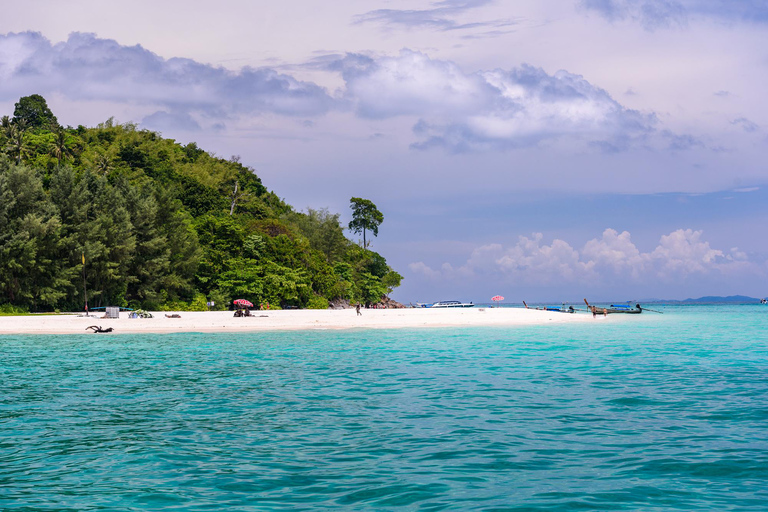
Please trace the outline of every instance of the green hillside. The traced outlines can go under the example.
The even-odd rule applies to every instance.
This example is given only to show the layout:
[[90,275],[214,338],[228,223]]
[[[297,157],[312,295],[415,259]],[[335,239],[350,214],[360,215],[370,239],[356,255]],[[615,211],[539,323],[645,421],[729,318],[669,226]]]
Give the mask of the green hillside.
[[[238,297],[274,307],[326,308],[330,300],[377,303],[403,279],[380,255],[346,239],[338,215],[324,209],[299,212],[268,190],[252,169],[242,165],[237,157],[227,160],[208,153],[193,143],[183,145],[132,124],[117,124],[112,119],[95,127],[61,127],[41,96],[22,97],[13,114],[2,117],[0,141],[0,307],[34,310],[83,310],[85,289],[90,306],[116,305],[154,309],[204,309],[208,300],[223,308]],[[368,229],[377,234],[378,223]]]

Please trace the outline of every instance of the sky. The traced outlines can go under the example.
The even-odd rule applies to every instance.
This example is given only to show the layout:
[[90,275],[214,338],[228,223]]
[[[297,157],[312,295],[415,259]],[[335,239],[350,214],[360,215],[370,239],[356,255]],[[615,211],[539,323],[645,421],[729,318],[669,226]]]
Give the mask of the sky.
[[342,0],[331,2],[296,0],[143,1],[127,2],[33,0],[5,5],[0,24],[0,113],[11,113],[19,96],[42,94],[62,124],[92,126],[111,117],[159,132],[182,143],[193,142],[225,159],[236,154],[260,176],[264,184],[299,210],[326,207],[350,221],[349,197],[372,199],[385,216],[373,245],[405,279],[391,297],[406,303],[453,299],[485,302],[498,293],[509,302],[670,299],[715,295],[768,296],[768,100],[768,3],[760,0]]

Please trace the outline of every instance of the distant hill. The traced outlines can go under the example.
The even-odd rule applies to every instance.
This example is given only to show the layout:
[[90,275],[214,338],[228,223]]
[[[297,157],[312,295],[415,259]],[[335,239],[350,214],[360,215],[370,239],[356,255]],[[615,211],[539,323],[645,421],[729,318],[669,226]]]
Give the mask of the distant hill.
[[745,303],[760,302],[760,299],[752,297],[740,295],[735,295],[731,296],[706,296],[694,299],[695,298],[690,298],[680,301],[670,301],[668,302],[691,303]]

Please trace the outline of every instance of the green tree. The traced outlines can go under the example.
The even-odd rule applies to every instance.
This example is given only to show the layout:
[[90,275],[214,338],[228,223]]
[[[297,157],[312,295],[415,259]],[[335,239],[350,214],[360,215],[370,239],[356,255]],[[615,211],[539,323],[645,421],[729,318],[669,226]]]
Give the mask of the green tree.
[[9,302],[16,305],[31,306],[34,311],[42,305],[52,306],[60,299],[66,295],[72,275],[66,267],[61,251],[62,247],[60,235],[61,224],[54,208],[46,196],[41,180],[34,171],[22,166],[9,166],[6,159],[0,162],[0,302]]
[[392,269],[380,279],[382,283],[386,288],[387,290],[387,297],[395,289],[393,288],[399,287],[403,278],[404,277]]
[[40,95],[34,94],[32,95],[23,97],[15,104],[14,117],[14,122],[17,123],[21,121],[26,122],[27,126],[32,129],[42,128],[55,129],[59,127],[58,121],[48,106],[46,100]]
[[59,165],[61,165],[63,159],[74,154],[70,144],[70,138],[64,129],[58,129],[54,135],[54,140],[51,149],[51,153],[58,161]]
[[341,259],[350,243],[344,235],[339,219],[340,215],[330,213],[327,208],[317,209],[308,208],[306,214],[292,212],[283,216],[289,221],[296,225],[304,236],[308,239],[312,249],[322,252],[329,263]]
[[11,131],[12,123],[10,117],[7,115],[5,115],[0,118],[0,150],[4,150],[7,141],[10,135]]
[[35,311],[41,307],[80,309],[83,304],[83,253],[90,306],[140,304],[144,307],[200,308],[206,297],[222,306],[229,300],[243,296],[284,306],[327,307],[327,300],[340,298],[374,302],[400,281],[381,255],[367,249],[370,233],[377,235],[383,216],[370,201],[353,197],[354,218],[349,227],[363,236],[360,245],[348,241],[338,215],[323,209],[298,212],[263,185],[255,170],[240,163],[239,158],[222,159],[191,144],[183,146],[156,133],[110,119],[94,128],[61,129],[41,95],[20,98],[13,118],[0,116],[0,200],[0,302]]
[[23,158],[30,153],[26,137],[26,132],[24,128],[25,124],[21,123],[19,124],[11,124],[5,134],[6,139],[5,150],[9,156],[15,158],[17,165],[21,163]]
[[164,280],[170,271],[170,252],[167,239],[160,230],[157,220],[159,207],[155,198],[151,191],[133,187],[125,180],[121,180],[118,189],[126,200],[126,207],[129,213],[135,239],[135,248],[128,264],[128,273],[131,277],[126,298],[140,303],[157,305],[161,302]]
[[358,234],[362,232],[363,236],[363,247],[367,247],[366,235],[366,231],[370,231],[374,236],[378,236],[378,228],[384,219],[383,214],[379,211],[374,203],[366,199],[354,197],[350,199],[350,206],[353,212],[353,218],[349,225],[349,229],[353,232]]

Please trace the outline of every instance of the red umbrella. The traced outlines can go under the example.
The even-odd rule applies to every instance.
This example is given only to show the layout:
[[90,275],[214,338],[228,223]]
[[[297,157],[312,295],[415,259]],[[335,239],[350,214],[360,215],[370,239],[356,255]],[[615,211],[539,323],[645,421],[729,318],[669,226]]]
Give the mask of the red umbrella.
[[490,299],[495,302],[503,301],[505,297],[498,295],[495,296]]
[[237,306],[253,307],[253,305],[250,301],[243,299],[238,299],[234,301],[233,300],[233,304]]

